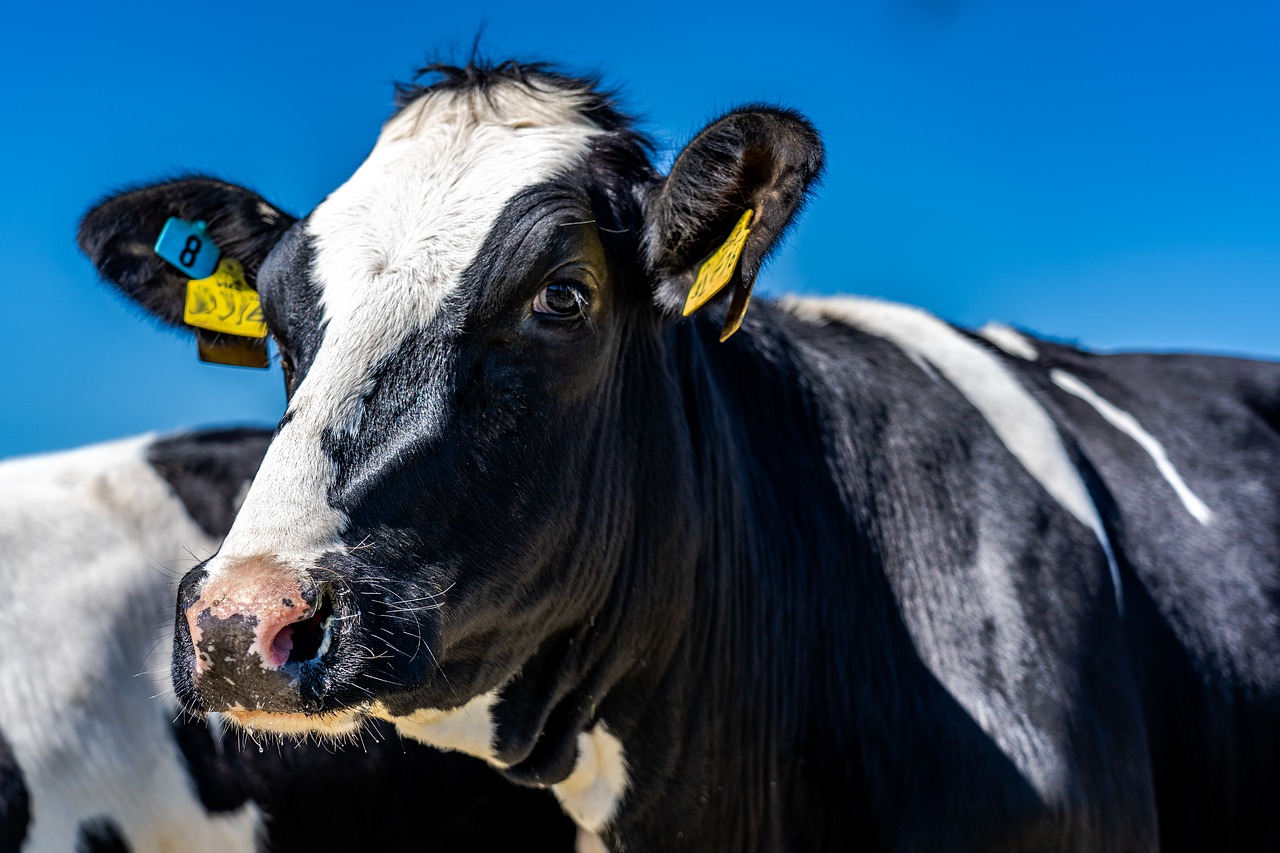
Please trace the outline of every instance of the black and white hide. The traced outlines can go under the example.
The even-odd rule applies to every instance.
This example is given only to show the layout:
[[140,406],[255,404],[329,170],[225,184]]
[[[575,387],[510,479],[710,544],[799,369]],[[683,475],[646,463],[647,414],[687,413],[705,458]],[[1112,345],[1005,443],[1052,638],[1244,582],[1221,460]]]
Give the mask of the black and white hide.
[[272,851],[356,849],[442,851],[489,849],[571,851],[576,831],[548,794],[513,787],[480,762],[404,742],[387,725],[342,748],[278,743],[278,737],[223,733],[216,714],[207,725],[178,711],[169,675],[174,588],[182,572],[216,550],[257,467],[271,434],[257,430],[219,430],[160,437],[148,436],[0,463],[0,807],[1,851]]
[[243,264],[284,362],[291,400],[242,509],[220,550],[180,585],[173,674],[181,702],[255,730],[348,736],[380,721],[412,739],[482,757],[511,780],[552,789],[568,813],[616,851],[1277,849],[1280,845],[1280,409],[1280,365],[1206,356],[1094,355],[996,326],[974,335],[911,307],[862,299],[747,301],[762,261],[786,229],[822,167],[821,141],[802,116],[770,105],[735,109],[700,131],[662,176],[628,118],[593,83],[510,62],[494,67],[436,68],[430,85],[407,88],[364,163],[309,214],[297,220],[240,186],[197,176],[112,195],[84,217],[79,241],[107,279],[160,317],[181,327],[185,278],[149,250],[168,218],[207,222],[211,239]]

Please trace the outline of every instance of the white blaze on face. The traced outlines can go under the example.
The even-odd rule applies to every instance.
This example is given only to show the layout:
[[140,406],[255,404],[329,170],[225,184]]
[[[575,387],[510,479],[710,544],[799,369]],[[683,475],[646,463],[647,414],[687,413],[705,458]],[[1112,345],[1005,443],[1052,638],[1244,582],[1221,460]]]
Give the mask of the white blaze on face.
[[327,502],[334,472],[321,442],[326,432],[354,433],[360,426],[362,397],[374,366],[397,349],[406,336],[427,326],[454,292],[501,211],[517,192],[563,173],[582,160],[599,128],[581,115],[585,93],[566,91],[533,93],[517,83],[501,83],[484,93],[440,91],[424,95],[388,122],[366,162],[312,213],[306,231],[314,246],[312,277],[321,295],[325,328],[323,344],[288,408],[292,417],[273,441],[233,529],[209,569],[211,576],[250,557],[272,555],[301,568],[323,553],[336,549],[345,518]]

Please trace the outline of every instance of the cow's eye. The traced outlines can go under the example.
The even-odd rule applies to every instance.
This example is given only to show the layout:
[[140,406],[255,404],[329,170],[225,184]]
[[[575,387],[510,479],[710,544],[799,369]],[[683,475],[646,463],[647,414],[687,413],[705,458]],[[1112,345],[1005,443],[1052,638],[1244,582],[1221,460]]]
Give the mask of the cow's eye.
[[575,282],[565,281],[555,281],[542,288],[534,299],[532,310],[536,314],[555,319],[574,319],[583,315],[586,311],[589,303],[585,289]]

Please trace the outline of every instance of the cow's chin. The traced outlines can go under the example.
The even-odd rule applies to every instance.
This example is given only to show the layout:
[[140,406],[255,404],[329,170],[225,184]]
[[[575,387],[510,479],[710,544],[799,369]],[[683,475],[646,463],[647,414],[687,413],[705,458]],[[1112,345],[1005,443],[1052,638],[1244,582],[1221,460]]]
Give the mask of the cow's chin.
[[317,714],[285,713],[247,709],[239,705],[220,711],[221,716],[243,729],[251,736],[262,734],[272,734],[305,739],[309,737],[336,740],[351,740],[358,735],[369,715],[365,709],[355,708]]
[[268,734],[300,738],[315,738],[339,741],[352,741],[357,739],[367,720],[376,719],[392,723],[401,735],[436,748],[466,753],[501,767],[507,766],[494,754],[492,708],[498,698],[498,691],[494,690],[474,697],[462,706],[446,710],[421,708],[404,715],[394,715],[380,700],[349,708],[314,714],[269,711],[243,708],[239,703],[219,712],[223,717],[246,731],[251,737]]

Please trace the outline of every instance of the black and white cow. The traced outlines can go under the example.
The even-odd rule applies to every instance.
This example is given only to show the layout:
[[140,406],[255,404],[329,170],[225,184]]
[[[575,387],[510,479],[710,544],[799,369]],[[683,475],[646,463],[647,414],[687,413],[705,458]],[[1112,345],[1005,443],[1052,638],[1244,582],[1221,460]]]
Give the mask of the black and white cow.
[[353,849],[404,850],[519,849],[572,850],[575,830],[549,795],[514,787],[478,761],[400,742],[388,726],[367,734],[362,745],[342,750],[218,735],[178,712],[167,669],[172,601],[179,574],[216,548],[267,446],[270,433],[256,430],[224,430],[159,437],[149,436],[0,463],[0,719],[0,851],[250,851],[260,844],[273,851]]
[[[619,850],[1136,850],[1280,845],[1280,572],[1280,365],[1195,356],[1095,355],[995,328],[974,336],[911,307],[857,299],[753,303],[740,332],[723,342],[765,256],[788,225],[821,167],[820,139],[801,116],[768,106],[734,110],[701,130],[663,177],[651,168],[644,139],[592,83],[509,62],[495,67],[435,68],[433,84],[408,90],[362,166],[302,221],[235,185],[195,176],[109,197],[84,218],[79,240],[105,277],[162,318],[181,326],[184,278],[149,249],[168,217],[207,221],[210,237],[245,265],[281,354],[292,399],[242,511],[219,553],[182,581],[173,673],[182,700],[259,730],[344,736],[380,719],[410,738],[483,757],[514,780],[552,788],[570,815]],[[729,269],[725,293],[685,320],[680,310],[706,261]]]

